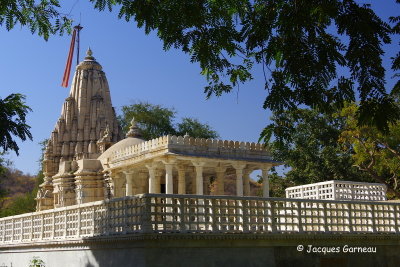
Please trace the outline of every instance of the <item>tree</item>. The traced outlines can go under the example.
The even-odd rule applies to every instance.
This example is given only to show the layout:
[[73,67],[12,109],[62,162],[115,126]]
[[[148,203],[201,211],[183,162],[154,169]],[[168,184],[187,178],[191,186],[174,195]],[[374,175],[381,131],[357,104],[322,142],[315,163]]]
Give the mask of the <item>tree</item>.
[[7,192],[8,191],[4,189],[3,183],[6,177],[7,171],[7,166],[9,165],[9,161],[5,160],[2,156],[4,155],[2,154],[0,154],[0,208],[1,208],[6,198]]
[[[202,1],[184,0],[150,1],[98,0],[90,0],[98,10],[104,10],[107,6],[110,12],[115,5],[120,8],[118,16],[128,21],[133,20],[148,33],[155,30],[164,44],[164,49],[177,48],[191,55],[191,62],[198,62],[209,83],[204,89],[208,97],[232,91],[233,87],[252,79],[251,69],[255,63],[261,64],[265,72],[265,89],[269,92],[263,107],[277,113],[296,109],[300,104],[317,109],[321,112],[328,113],[342,107],[346,101],[354,101],[357,96],[361,100],[357,115],[358,123],[364,125],[375,125],[379,130],[387,131],[390,123],[400,118],[400,110],[385,88],[385,70],[382,64],[383,51],[382,46],[391,42],[391,35],[399,33],[397,24],[394,29],[376,15],[369,5],[359,4],[354,0],[333,0],[329,1],[309,0],[253,0],[206,0]],[[267,139],[272,135],[270,126],[261,135]],[[391,19],[393,23],[398,22],[399,17]],[[394,69],[400,64],[393,64]]]
[[8,32],[18,24],[29,27],[32,34],[38,32],[38,35],[43,37],[47,41],[49,36],[56,33],[63,34],[66,30],[69,31],[72,22],[66,15],[62,15],[59,10],[60,5],[58,0],[40,0],[40,2],[32,0],[9,0],[0,2],[0,26],[6,25],[5,26]]
[[148,103],[144,102],[140,102],[132,105],[127,105],[122,107],[122,111],[123,115],[118,118],[124,131],[127,132],[129,128],[131,119],[132,120],[133,116],[139,127],[142,131],[142,135],[144,139],[149,140],[161,136],[169,134],[176,134],[175,130],[172,124],[172,121],[176,114],[175,110],[163,107],[159,105],[155,105]]
[[122,114],[119,118],[120,123],[124,131],[127,132],[129,128],[131,119],[134,117],[139,128],[141,129],[143,138],[147,140],[170,134],[171,135],[185,135],[186,133],[193,137],[204,138],[218,138],[218,133],[211,128],[208,124],[203,124],[194,118],[183,118],[181,122],[176,125],[175,126],[173,121],[176,115],[176,111],[171,108],[162,107],[161,105],[156,105],[144,102],[140,102],[132,105],[122,107]]
[[[11,162],[5,162],[2,174],[0,171],[0,217],[9,216],[36,211],[36,202],[35,198],[37,194],[40,184],[43,183],[44,175],[42,169],[42,163],[46,145],[49,139],[46,139],[38,143],[41,147],[41,155],[38,161],[39,165],[39,173],[35,176],[27,175],[16,169],[11,168]],[[2,162],[0,159],[0,167]]]
[[[268,177],[269,181],[270,193],[270,197],[273,197],[286,198],[286,193],[285,189],[296,185],[292,180],[288,179],[285,177],[278,174],[275,167],[271,168],[271,172]],[[257,195],[258,196],[262,197],[263,193],[262,186],[263,180],[262,176],[258,176],[258,180],[257,182],[260,186],[260,188]]]
[[26,123],[26,114],[31,110],[25,103],[25,97],[20,94],[12,94],[4,99],[0,99],[0,147],[3,151],[14,150],[18,156],[19,147],[13,137],[17,137],[24,141],[28,138],[32,141],[32,136],[29,130],[31,128]]
[[183,118],[181,122],[177,124],[177,126],[176,135],[181,136],[185,136],[183,135],[188,134],[193,137],[209,138],[211,139],[219,137],[218,133],[214,130],[207,124],[203,124],[196,119],[194,118]]
[[370,126],[360,126],[357,124],[356,115],[359,107],[355,104],[350,104],[341,111],[340,116],[346,118],[346,124],[340,136],[340,142],[355,151],[352,157],[354,161],[354,166],[366,173],[376,182],[382,183],[387,185],[389,194],[400,199],[400,121],[394,124],[390,125],[388,133],[381,133],[376,127]]
[[279,161],[285,162],[285,166],[290,168],[286,175],[286,179],[297,185],[333,180],[368,181],[373,181],[366,174],[353,167],[354,162],[352,158],[353,152],[351,146],[344,150],[338,142],[338,139],[345,125],[345,119],[341,117],[322,114],[315,110],[304,109],[300,109],[295,111],[290,111],[273,115],[272,120],[275,129],[273,131],[280,134],[274,136],[275,140],[269,144],[273,158]]
[[[59,11],[60,6],[58,0],[42,0],[38,1],[30,0],[9,0],[5,1],[0,1],[0,26],[5,26],[8,32],[18,24],[29,27],[32,34],[36,32],[46,40],[53,34],[59,33],[61,35],[66,31],[70,32],[71,28],[71,21],[66,15],[62,15]],[[29,130],[30,127],[25,122],[26,115],[31,109],[24,103],[25,97],[20,94],[12,94],[3,99],[0,98],[0,148],[4,151],[12,150],[18,154],[19,149],[14,137],[20,138],[21,140],[32,139],[32,136]]]

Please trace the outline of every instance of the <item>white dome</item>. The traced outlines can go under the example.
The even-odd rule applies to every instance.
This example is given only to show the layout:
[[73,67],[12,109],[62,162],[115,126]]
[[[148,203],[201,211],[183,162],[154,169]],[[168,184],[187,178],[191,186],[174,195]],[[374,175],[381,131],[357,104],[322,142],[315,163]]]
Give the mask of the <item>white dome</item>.
[[118,142],[110,147],[102,154],[98,157],[98,160],[102,160],[108,158],[109,156],[110,158],[113,153],[114,152],[130,146],[139,144],[145,141],[144,139],[133,137],[128,137]]

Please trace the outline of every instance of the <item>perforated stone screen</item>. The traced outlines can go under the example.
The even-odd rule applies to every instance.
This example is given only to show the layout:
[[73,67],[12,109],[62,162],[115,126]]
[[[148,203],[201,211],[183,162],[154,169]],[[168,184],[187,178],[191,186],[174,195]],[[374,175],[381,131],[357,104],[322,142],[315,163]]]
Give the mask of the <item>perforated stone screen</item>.
[[347,181],[337,181],[333,180],[324,182],[299,186],[291,187],[286,189],[286,198],[309,199],[338,200],[346,200],[369,201],[386,201],[386,192],[387,188],[384,184],[372,183],[367,183]]

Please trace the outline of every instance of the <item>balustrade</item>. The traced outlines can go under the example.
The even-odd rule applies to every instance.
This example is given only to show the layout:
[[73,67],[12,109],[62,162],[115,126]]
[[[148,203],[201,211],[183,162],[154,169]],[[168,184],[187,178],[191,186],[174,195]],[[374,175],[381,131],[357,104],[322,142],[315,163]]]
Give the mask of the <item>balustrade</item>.
[[7,245],[12,245],[42,241],[79,239],[118,235],[148,233],[172,233],[176,234],[187,233],[255,233],[259,234],[282,233],[374,233],[400,234],[400,203],[355,201],[338,201],[272,198],[217,196],[144,194],[105,201],[101,201],[2,218],[0,220],[0,244]]

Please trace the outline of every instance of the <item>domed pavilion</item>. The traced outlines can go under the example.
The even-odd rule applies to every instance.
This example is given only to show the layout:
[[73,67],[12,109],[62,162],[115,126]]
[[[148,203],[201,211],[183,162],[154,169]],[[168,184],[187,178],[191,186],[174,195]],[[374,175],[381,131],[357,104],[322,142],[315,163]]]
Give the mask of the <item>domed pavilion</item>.
[[165,136],[150,140],[143,140],[139,129],[133,119],[129,130],[124,139],[112,104],[107,79],[102,67],[95,59],[90,48],[85,58],[76,68],[69,95],[64,102],[60,116],[47,144],[43,161],[45,180],[37,194],[37,211],[145,193],[187,194],[204,195],[206,192],[205,188],[212,182],[215,189],[211,193],[215,195],[225,195],[224,186],[227,176],[235,175],[236,196],[250,196],[250,174],[256,170],[261,170],[263,179],[263,197],[269,197],[268,171],[271,167],[281,164],[272,160],[268,151],[260,144],[245,142],[193,138],[189,136]]

